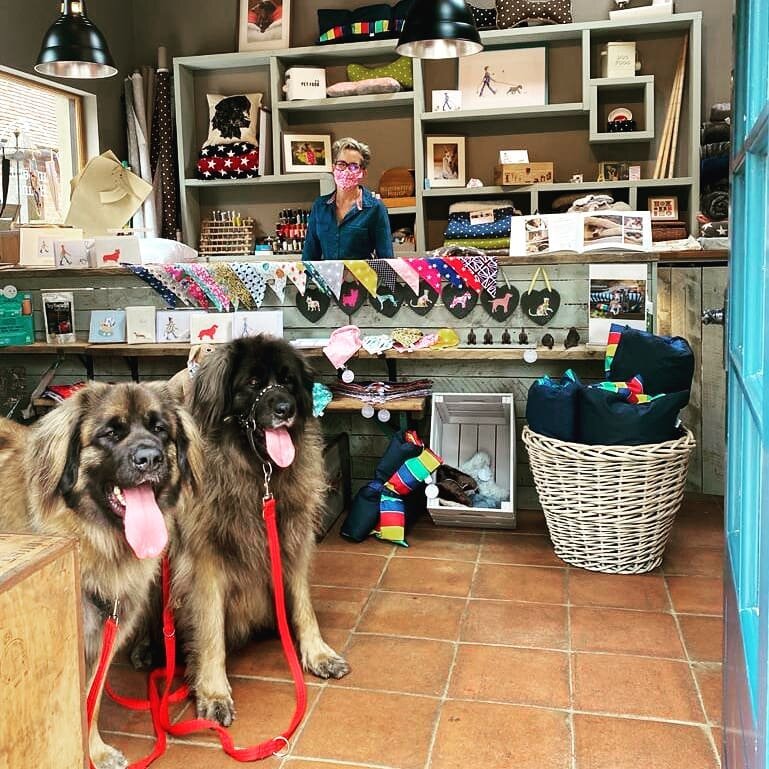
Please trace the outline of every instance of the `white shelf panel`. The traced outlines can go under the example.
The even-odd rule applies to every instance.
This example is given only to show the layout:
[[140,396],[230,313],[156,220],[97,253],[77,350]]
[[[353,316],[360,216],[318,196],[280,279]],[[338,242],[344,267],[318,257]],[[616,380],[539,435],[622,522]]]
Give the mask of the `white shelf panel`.
[[513,108],[508,109],[502,112],[494,109],[464,109],[453,112],[424,112],[421,116],[422,122],[458,122],[502,121],[511,119],[536,118],[544,115],[555,116],[576,116],[587,115],[582,102],[575,102]]
[[387,208],[388,213],[392,215],[411,214],[416,214],[417,210],[416,206],[403,206],[401,207],[397,207]]
[[184,187],[212,188],[217,187],[229,187],[233,188],[251,186],[278,185],[316,183],[331,175],[323,173],[319,174],[298,173],[294,174],[271,175],[246,179],[219,179],[203,180],[195,178],[184,179]]
[[279,112],[333,111],[348,110],[352,109],[359,110],[371,110],[375,109],[382,110],[394,107],[412,106],[414,101],[414,94],[412,90],[403,92],[343,97],[331,97],[324,99],[299,100],[279,102],[277,106]]
[[610,132],[598,133],[589,137],[590,144],[603,143],[616,143],[649,142],[654,139],[654,133],[651,131],[634,131],[630,132],[626,132],[608,133]]
[[640,76],[621,78],[593,78],[588,81],[588,85],[608,89],[622,89],[632,87],[644,87],[648,83],[654,83],[654,75],[640,75]]

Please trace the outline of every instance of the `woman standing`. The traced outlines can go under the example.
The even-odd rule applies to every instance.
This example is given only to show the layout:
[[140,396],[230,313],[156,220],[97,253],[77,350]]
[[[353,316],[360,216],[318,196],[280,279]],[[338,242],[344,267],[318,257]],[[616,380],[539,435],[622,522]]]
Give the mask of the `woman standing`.
[[307,261],[350,259],[389,258],[393,255],[391,231],[387,211],[383,203],[361,184],[366,177],[371,155],[369,146],[352,138],[343,138],[335,142],[332,148],[333,172],[336,188],[333,193],[317,197],[310,214],[302,258]]

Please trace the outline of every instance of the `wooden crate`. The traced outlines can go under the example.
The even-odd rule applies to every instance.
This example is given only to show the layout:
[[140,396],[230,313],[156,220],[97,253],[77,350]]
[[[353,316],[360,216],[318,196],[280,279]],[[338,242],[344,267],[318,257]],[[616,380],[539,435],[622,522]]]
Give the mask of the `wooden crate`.
[[428,512],[437,525],[465,526],[487,528],[515,528],[515,414],[512,394],[440,393],[434,393],[429,446],[449,465],[457,467],[482,450],[490,454],[495,484],[510,490],[510,499],[499,508],[469,508],[459,505],[444,505],[434,499],[428,500]]
[[496,185],[521,185],[537,183],[554,183],[554,164],[550,162],[531,162],[529,163],[497,164],[494,168],[494,180]]
[[328,488],[325,498],[324,513],[318,537],[320,539],[327,534],[341,514],[348,509],[351,498],[351,483],[349,437],[347,433],[340,433],[332,437],[327,437],[323,452],[326,477]]
[[59,769],[83,769],[87,753],[85,745],[84,668],[78,559],[74,540],[19,534],[0,534],[0,767],[19,769],[23,767],[55,767]]

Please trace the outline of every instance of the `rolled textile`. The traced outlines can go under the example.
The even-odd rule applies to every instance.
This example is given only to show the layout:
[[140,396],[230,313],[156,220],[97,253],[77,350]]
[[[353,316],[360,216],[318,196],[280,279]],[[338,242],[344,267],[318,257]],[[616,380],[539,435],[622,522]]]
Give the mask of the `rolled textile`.
[[729,157],[731,144],[729,140],[722,142],[718,142],[702,145],[700,152],[702,157],[713,157],[725,155]]
[[731,134],[731,125],[725,122],[716,122],[712,123],[705,123],[702,130],[700,143],[704,145],[718,142],[729,141]]
[[727,218],[723,220],[713,221],[703,224],[701,228],[701,236],[709,238],[716,237],[723,238],[728,237],[729,231],[729,222]]
[[721,103],[712,104],[710,111],[710,122],[722,122],[731,117],[731,106],[730,102],[725,102]]
[[723,220],[728,218],[729,208],[729,193],[726,191],[716,190],[705,194],[701,198],[701,209],[711,220]]
[[507,248],[509,251],[510,238],[509,237],[485,238],[464,238],[460,239],[452,238],[444,240],[444,246],[462,246],[486,250],[487,249],[502,249]]
[[729,155],[720,155],[713,157],[702,157],[700,164],[700,178],[702,186],[709,186],[724,181],[728,181],[729,173]]
[[[467,213],[500,208],[514,208],[514,203],[510,200],[483,200],[481,201],[460,201],[449,204],[449,214],[462,213]],[[516,209],[516,213],[519,213]]]

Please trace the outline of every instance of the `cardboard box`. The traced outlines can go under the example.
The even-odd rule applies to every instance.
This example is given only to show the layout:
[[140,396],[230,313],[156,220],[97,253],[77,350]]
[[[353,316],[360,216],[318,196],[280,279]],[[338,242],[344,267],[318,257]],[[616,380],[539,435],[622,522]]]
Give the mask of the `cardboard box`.
[[290,67],[285,74],[285,90],[287,100],[316,99],[326,99],[326,73],[324,68],[304,67]]
[[317,538],[321,539],[331,529],[336,521],[349,507],[351,496],[351,478],[349,440],[347,433],[340,433],[332,437],[326,438],[325,445],[323,450],[326,486],[325,498],[323,508],[324,512]]
[[554,182],[554,164],[550,162],[531,162],[529,163],[520,163],[496,165],[494,174],[495,184],[504,186]]
[[56,767],[78,769],[83,768],[86,753],[84,655],[82,639],[82,616],[79,568],[75,540],[22,534],[0,534],[0,747],[0,762],[7,767]]

